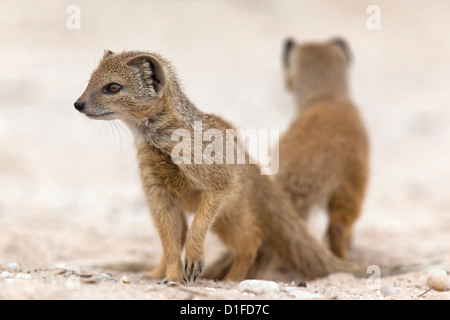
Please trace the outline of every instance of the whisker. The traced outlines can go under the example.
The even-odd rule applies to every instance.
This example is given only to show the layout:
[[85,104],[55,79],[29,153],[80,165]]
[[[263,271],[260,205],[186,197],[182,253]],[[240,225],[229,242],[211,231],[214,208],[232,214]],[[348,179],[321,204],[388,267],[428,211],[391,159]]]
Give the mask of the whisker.
[[101,127],[99,133],[103,132],[105,126],[105,122],[107,121],[100,121],[101,123]]
[[118,122],[114,121],[114,122],[118,127],[119,128],[123,131],[124,131],[130,142],[134,141],[133,140],[133,139],[129,132],[126,128],[123,127],[121,122]]
[[121,133],[118,128],[115,122],[116,121],[110,121],[111,126],[114,136],[116,142],[116,137],[115,132],[116,130],[118,134],[120,139],[120,149],[122,149],[122,137]]
[[115,143],[116,141],[116,135],[113,127],[111,123],[109,122],[111,121],[101,121],[104,122],[108,122],[108,123],[110,130],[112,133],[114,140]]

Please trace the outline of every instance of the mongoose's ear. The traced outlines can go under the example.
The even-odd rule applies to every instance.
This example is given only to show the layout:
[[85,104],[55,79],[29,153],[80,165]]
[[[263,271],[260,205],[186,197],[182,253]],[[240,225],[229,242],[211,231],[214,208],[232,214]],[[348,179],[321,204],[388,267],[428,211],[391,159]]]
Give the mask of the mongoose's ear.
[[283,50],[283,57],[282,55],[283,60],[283,64],[286,69],[289,65],[289,56],[290,52],[293,48],[295,44],[295,42],[292,38],[288,38],[284,41]]
[[164,69],[161,63],[156,57],[149,54],[144,54],[129,59],[127,62],[128,66],[132,67],[138,78],[142,80],[142,84],[147,88],[153,88],[156,94],[159,94],[165,86],[166,80]]
[[347,63],[350,63],[352,60],[352,54],[349,46],[346,41],[342,38],[335,38],[331,40],[331,43],[339,47],[343,52],[347,60]]
[[104,52],[103,59],[104,59],[114,54],[112,51],[108,50],[105,49]]

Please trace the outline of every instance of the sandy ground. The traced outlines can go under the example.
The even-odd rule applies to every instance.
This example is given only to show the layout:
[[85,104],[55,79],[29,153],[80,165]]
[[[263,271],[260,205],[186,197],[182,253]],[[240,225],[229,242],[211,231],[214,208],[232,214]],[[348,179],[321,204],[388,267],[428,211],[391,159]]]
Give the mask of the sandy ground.
[[[450,271],[450,150],[450,93],[450,46],[448,14],[450,7],[449,1],[235,1],[108,1],[52,1],[0,1],[0,12],[0,181],[0,299],[299,299],[299,289],[329,299],[450,299],[450,292],[427,291],[427,270],[382,278],[378,287],[371,286],[366,279],[357,279],[345,274],[338,274],[299,285],[299,280],[281,272],[268,274],[266,278],[278,281],[279,290],[263,294],[242,292],[237,283],[201,281],[185,286],[169,286],[143,278],[144,268],[136,268],[137,264],[154,265],[162,255],[159,239],[153,226],[140,187],[132,138],[123,125],[88,120],[73,109],[73,103],[82,92],[104,49],[119,51],[137,49],[160,52],[173,61],[188,95],[200,109],[222,115],[240,128],[272,128],[284,130],[294,114],[292,99],[284,89],[280,59],[282,40],[290,35],[300,40],[324,40],[336,35],[344,36],[350,44],[355,58],[351,72],[352,94],[368,126],[372,143],[371,179],[363,214],[355,226],[351,260],[364,265],[380,265],[439,258],[443,269]],[[381,8],[381,30],[368,30],[366,7],[375,3]],[[65,25],[70,15],[66,11],[71,3],[80,7],[81,29],[72,31]],[[220,247],[215,236],[209,236],[207,262],[218,256]],[[322,237],[325,217],[319,212],[311,223],[318,237]]]

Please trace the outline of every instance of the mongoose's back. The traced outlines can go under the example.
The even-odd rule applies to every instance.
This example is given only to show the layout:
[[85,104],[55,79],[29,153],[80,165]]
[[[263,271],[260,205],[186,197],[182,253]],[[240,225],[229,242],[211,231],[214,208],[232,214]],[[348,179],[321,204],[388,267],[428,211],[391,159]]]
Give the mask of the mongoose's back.
[[352,187],[362,191],[366,183],[368,171],[368,143],[367,136],[356,109],[348,102],[337,103],[321,103],[305,111],[294,120],[289,129],[280,141],[280,167],[277,178],[293,197],[294,202],[304,202],[325,204],[332,192],[338,188]]
[[306,219],[312,207],[318,205],[326,208],[330,217],[328,235],[332,251],[340,257],[346,257],[346,248],[352,225],[359,215],[361,208],[368,178],[369,146],[367,134],[358,111],[349,98],[347,90],[347,71],[349,59],[349,49],[343,40],[337,40],[322,44],[297,45],[291,39],[286,43],[285,54],[286,84],[294,94],[299,112],[297,116],[280,140],[280,167],[276,178],[284,190],[288,192],[298,213]]

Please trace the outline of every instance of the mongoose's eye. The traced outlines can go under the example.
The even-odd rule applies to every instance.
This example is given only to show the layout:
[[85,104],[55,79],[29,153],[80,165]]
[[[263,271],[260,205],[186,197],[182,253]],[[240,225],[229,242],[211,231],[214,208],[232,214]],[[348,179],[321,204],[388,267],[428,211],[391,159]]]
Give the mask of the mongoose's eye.
[[115,83],[110,83],[104,88],[103,92],[106,93],[115,93],[119,92],[122,88],[123,87],[119,84]]

